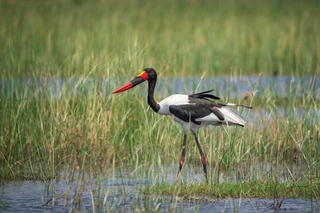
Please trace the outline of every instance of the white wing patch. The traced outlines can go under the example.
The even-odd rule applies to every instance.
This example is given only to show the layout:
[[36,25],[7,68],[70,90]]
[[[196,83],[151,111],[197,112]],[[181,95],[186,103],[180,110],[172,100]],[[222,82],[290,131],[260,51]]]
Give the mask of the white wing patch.
[[205,122],[207,122],[211,124],[212,125],[221,124],[238,125],[242,125],[242,127],[245,123],[245,122],[240,116],[237,112],[230,108],[226,107],[221,107],[223,108],[216,109],[218,110],[222,113],[225,119],[226,120],[221,120],[213,113],[201,118],[197,118],[196,121]]
[[204,117],[195,119],[196,121],[209,122],[221,122],[220,119],[214,114],[212,113]]

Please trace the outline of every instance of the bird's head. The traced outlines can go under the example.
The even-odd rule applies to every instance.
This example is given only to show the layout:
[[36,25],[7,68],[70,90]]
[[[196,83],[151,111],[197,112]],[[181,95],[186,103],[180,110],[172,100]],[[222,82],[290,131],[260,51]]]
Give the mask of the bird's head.
[[125,91],[134,87],[143,82],[147,80],[148,81],[155,80],[157,78],[157,74],[155,70],[152,68],[145,68],[143,71],[132,80],[121,87],[113,92],[113,93],[117,93]]

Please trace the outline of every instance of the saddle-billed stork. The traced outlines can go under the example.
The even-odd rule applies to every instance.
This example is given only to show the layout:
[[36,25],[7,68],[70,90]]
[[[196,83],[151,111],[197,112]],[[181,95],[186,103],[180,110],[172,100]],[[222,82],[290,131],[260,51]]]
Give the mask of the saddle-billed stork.
[[113,92],[114,93],[122,92],[132,88],[145,81],[148,81],[148,103],[155,112],[162,115],[172,115],[175,121],[182,125],[184,132],[184,138],[178,176],[180,173],[185,160],[185,154],[187,134],[190,130],[195,138],[196,143],[200,152],[202,162],[205,175],[207,178],[206,163],[206,159],[197,137],[196,130],[205,126],[212,125],[216,126],[225,125],[234,125],[244,127],[245,122],[241,116],[235,111],[226,105],[240,106],[250,108],[242,105],[227,103],[216,103],[208,99],[221,99],[208,93],[214,90],[207,91],[190,95],[178,94],[172,95],[157,103],[154,99],[154,92],[157,79],[157,72],[152,68],[146,68],[132,80]]

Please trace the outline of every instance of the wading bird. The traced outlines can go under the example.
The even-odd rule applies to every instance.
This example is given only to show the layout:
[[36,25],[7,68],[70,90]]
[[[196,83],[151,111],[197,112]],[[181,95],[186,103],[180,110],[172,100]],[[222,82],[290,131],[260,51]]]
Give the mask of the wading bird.
[[157,103],[154,99],[154,91],[157,79],[157,72],[152,68],[146,68],[132,80],[113,92],[114,93],[122,92],[132,88],[145,81],[148,81],[148,103],[155,112],[162,115],[172,115],[175,121],[182,125],[184,132],[184,137],[182,151],[182,156],[180,162],[178,176],[178,178],[185,160],[185,154],[187,134],[190,130],[195,138],[196,143],[200,152],[202,162],[205,175],[207,178],[206,159],[197,137],[196,130],[205,126],[212,125],[216,126],[225,125],[235,125],[244,127],[245,122],[237,112],[226,106],[228,105],[252,108],[241,105],[226,103],[215,103],[209,99],[221,99],[211,94],[207,94],[214,90],[207,91],[190,95],[178,94],[172,95]]

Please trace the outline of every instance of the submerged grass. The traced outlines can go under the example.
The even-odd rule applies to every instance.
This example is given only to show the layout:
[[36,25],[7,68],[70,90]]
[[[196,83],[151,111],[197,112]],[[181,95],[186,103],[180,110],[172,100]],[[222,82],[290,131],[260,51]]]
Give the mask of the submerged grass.
[[285,183],[267,182],[253,181],[248,182],[226,183],[211,184],[203,183],[195,183],[178,185],[167,184],[164,182],[160,184],[146,187],[144,194],[150,194],[165,195],[170,196],[178,194],[181,197],[188,195],[189,196],[205,196],[217,198],[260,198],[264,199],[283,198],[292,198],[296,199],[301,198],[309,198],[309,199],[314,197],[318,198],[319,196],[320,183],[318,182],[312,185],[308,183],[293,183],[291,182]]
[[93,68],[95,76],[104,76],[106,72],[112,76],[132,75],[146,67],[153,67],[161,72],[161,76],[183,76],[202,75],[205,71],[210,75],[224,75],[233,73],[258,74],[319,74],[320,29],[317,24],[320,17],[318,10],[320,1],[279,1],[275,0],[267,1],[250,0],[240,1],[233,0],[223,1],[218,0],[214,1],[166,1],[69,1],[0,1],[0,57],[1,77],[52,76],[70,77],[88,74]]

